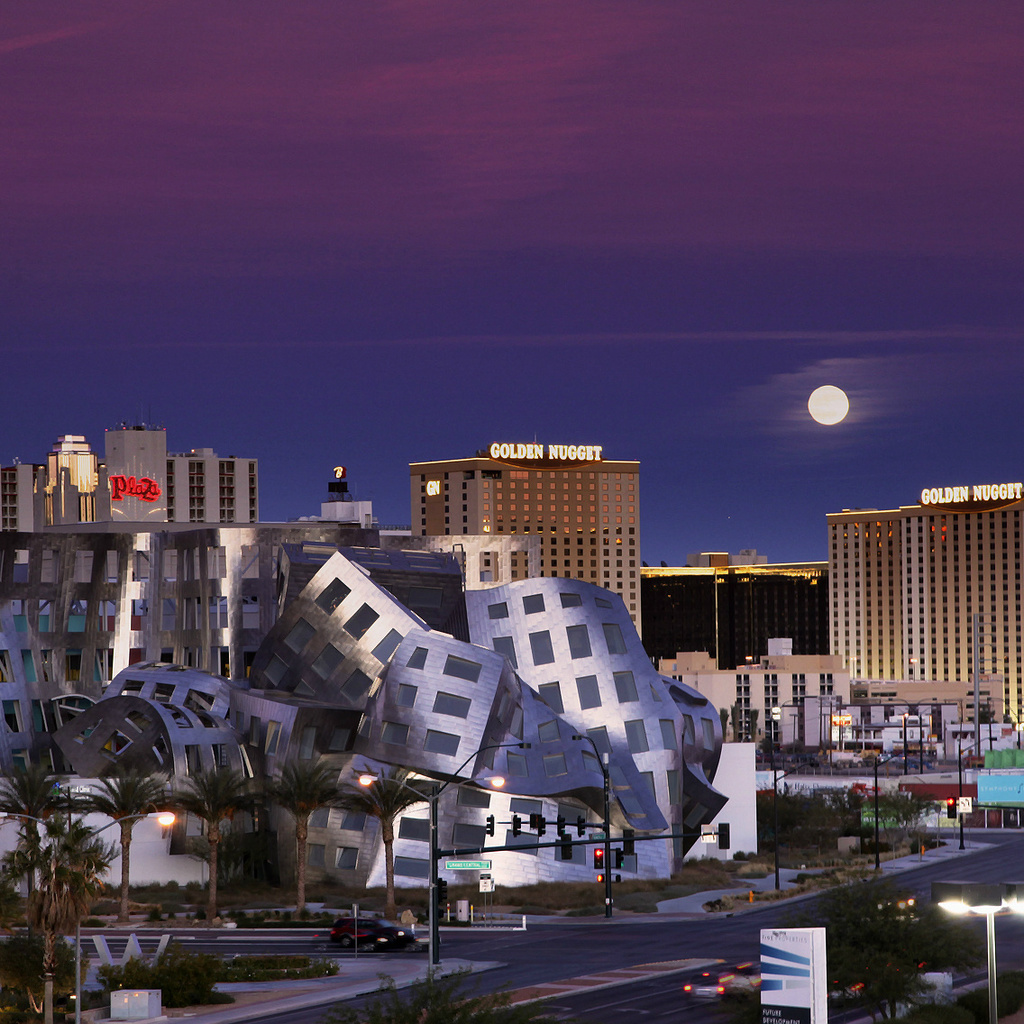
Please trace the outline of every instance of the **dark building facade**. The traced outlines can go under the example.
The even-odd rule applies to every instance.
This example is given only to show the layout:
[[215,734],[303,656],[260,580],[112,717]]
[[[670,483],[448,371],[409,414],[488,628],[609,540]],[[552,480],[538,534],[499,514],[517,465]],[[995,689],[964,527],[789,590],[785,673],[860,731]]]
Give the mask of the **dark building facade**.
[[704,651],[711,655],[719,669],[731,669],[768,654],[768,639],[785,637],[793,639],[793,655],[829,655],[828,562],[696,567],[644,567],[641,571],[641,589],[644,612],[642,642],[651,659],[670,658],[683,651]]

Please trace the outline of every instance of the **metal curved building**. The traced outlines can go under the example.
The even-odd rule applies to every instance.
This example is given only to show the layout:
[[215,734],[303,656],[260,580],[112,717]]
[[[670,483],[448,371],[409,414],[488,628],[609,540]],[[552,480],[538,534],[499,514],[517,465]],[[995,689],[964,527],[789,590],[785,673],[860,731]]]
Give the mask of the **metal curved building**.
[[[36,753],[91,776],[120,761],[182,777],[201,769],[232,766],[254,777],[275,776],[288,759],[327,758],[347,782],[365,765],[399,765],[435,779],[471,783],[450,786],[439,801],[441,846],[483,848],[489,816],[505,827],[513,815],[602,820],[605,760],[610,781],[612,827],[649,835],[670,832],[676,837],[643,844],[642,855],[623,869],[645,876],[668,875],[726,800],[712,785],[722,743],[718,711],[695,691],[658,675],[647,658],[622,599],[596,585],[566,578],[527,579],[487,590],[463,593],[458,565],[450,554],[348,546],[327,535],[267,534],[246,526],[247,563],[237,534],[227,528],[145,538],[146,551],[173,552],[186,584],[182,620],[161,621],[160,652],[194,649],[196,630],[242,626],[247,602],[255,595],[260,607],[260,640],[250,658],[227,660],[230,677],[154,659],[124,666],[110,683],[50,678],[42,688],[26,677],[2,679],[12,700],[42,704],[44,693],[60,720],[32,735]],[[310,869],[376,885],[384,873],[375,822],[326,808],[310,821]],[[122,534],[104,570],[76,592],[89,610],[107,600],[122,609],[149,598],[154,570],[146,564],[147,580],[132,579],[140,535]],[[593,879],[582,846],[565,862],[552,849],[499,853],[503,885],[559,878]],[[411,809],[398,823],[395,853],[398,882],[417,883],[428,874],[426,806]],[[19,642],[18,584],[6,567],[21,564],[0,551],[0,641],[8,654]],[[136,621],[122,614],[109,622],[112,644],[148,650]],[[78,564],[73,535],[64,535],[60,574]],[[42,585],[41,545],[35,545],[26,576]],[[294,855],[286,824],[277,843],[283,864]],[[506,781],[500,790],[484,782],[498,774]],[[491,842],[517,845],[510,831]],[[203,576],[213,566],[217,587]],[[32,626],[42,633],[36,606]],[[82,545],[95,551],[94,535]]]

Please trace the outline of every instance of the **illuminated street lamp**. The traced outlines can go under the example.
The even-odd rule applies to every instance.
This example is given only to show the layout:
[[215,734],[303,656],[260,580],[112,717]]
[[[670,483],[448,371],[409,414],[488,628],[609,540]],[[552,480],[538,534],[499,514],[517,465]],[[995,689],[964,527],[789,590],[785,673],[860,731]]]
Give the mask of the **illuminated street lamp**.
[[1002,911],[1024,913],[1024,883],[994,883],[934,882],[932,886],[932,900],[946,911],[957,915],[982,914],[986,920],[989,1024],[998,1024],[995,934],[994,917]]
[[[429,806],[429,831],[430,851],[428,896],[429,964],[430,971],[440,963],[439,915],[437,905],[439,844],[438,839],[438,803],[441,795],[447,787],[457,780],[459,773],[480,754],[489,750],[508,748],[530,748],[528,741],[509,744],[495,744],[484,746],[473,752],[452,774],[452,778],[442,784],[429,779],[429,788],[425,791],[402,781],[397,784],[420,796]],[[367,788],[380,778],[371,772],[364,772],[357,777],[358,784]],[[491,787],[500,788],[506,784],[503,776],[493,776],[485,780]]]

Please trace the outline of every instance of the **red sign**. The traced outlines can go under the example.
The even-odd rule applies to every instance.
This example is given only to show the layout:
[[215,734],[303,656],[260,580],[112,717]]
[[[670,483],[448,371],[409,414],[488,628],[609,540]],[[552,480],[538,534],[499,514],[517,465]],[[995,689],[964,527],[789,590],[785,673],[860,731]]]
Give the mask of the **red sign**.
[[137,498],[142,501],[153,502],[157,500],[162,492],[156,481],[148,477],[143,477],[136,480],[135,476],[113,475],[109,479],[111,490],[111,501],[121,501],[126,496]]

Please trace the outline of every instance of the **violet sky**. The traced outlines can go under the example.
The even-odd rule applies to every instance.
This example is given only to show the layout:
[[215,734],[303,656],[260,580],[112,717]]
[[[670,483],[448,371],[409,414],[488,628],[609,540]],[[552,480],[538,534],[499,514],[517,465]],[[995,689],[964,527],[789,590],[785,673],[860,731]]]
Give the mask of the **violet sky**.
[[[913,503],[922,487],[1020,480],[1024,365],[1024,3],[1013,1],[689,0],[410,0],[59,2],[6,3],[0,26],[0,464],[41,460],[59,433],[83,433],[102,451],[103,427],[140,419],[166,426],[172,451],[201,446],[261,460],[262,517],[279,520],[317,512],[333,465],[347,464],[356,496],[372,499],[382,522],[408,522],[408,462],[467,455],[495,440],[603,444],[606,455],[642,461],[642,555],[651,564],[681,564],[689,551],[758,548],[774,560],[825,558],[825,512]],[[825,382],[848,391],[852,414],[838,427],[816,426],[805,412],[808,393]]]

